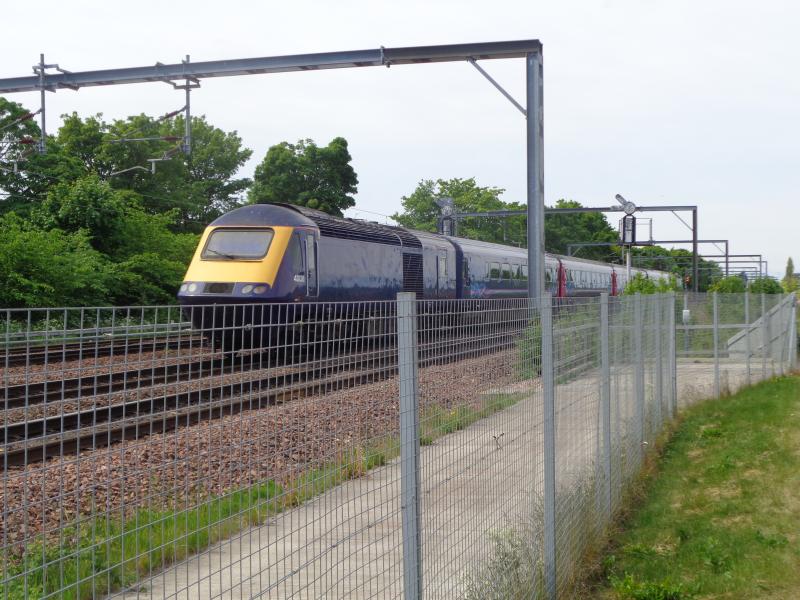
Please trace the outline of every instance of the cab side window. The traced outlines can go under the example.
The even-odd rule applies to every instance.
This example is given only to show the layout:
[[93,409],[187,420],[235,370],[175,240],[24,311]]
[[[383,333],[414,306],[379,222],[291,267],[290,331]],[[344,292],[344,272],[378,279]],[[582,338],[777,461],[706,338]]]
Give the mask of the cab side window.
[[286,263],[290,271],[290,275],[295,283],[305,283],[305,272],[300,235],[296,233],[291,236],[286,254]]
[[313,234],[307,234],[306,239],[307,278],[307,285],[308,295],[313,296],[317,295],[318,280],[317,279],[317,246],[315,238]]

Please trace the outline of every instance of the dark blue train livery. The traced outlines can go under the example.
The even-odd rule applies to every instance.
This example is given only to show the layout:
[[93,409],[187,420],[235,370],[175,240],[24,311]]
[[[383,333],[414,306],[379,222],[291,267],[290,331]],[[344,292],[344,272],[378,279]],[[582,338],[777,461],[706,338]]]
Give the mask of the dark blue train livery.
[[[253,204],[236,209],[216,219],[205,231],[178,294],[179,301],[184,305],[392,300],[399,291],[415,292],[420,299],[502,298],[527,296],[527,250],[520,248],[424,232],[359,220],[334,217],[316,210],[285,204]],[[559,297],[588,296],[606,292],[614,296],[624,290],[627,280],[624,268],[606,263],[546,254],[546,286],[552,295]],[[654,278],[669,277],[664,272],[633,269]]]

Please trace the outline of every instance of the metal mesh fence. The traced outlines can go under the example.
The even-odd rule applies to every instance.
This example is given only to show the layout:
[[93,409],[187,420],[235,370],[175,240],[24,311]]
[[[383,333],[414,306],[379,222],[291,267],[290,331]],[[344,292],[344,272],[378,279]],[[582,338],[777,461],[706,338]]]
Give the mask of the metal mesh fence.
[[601,537],[645,455],[679,403],[719,395],[796,366],[794,296],[659,296],[591,298],[535,303],[524,300],[422,301],[405,295],[396,302],[77,309],[4,311],[0,343],[3,391],[2,568],[1,598],[535,598],[567,595],[581,558]]
[[732,393],[743,387],[785,372],[789,369],[795,351],[791,336],[787,337],[787,331],[793,327],[794,296],[759,294],[685,294],[676,308],[676,320],[678,374],[682,403],[688,403],[710,397],[718,397]]

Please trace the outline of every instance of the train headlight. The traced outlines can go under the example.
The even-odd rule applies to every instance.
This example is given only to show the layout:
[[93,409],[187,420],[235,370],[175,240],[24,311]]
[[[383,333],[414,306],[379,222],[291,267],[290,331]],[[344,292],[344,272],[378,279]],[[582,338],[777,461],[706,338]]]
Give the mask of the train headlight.
[[241,293],[246,294],[250,294],[253,290],[253,285],[248,284],[248,285],[243,286],[241,289]]
[[197,291],[198,287],[199,286],[195,283],[190,283],[192,284],[189,284],[187,289],[189,292],[193,292]]
[[259,285],[254,287],[253,291],[257,294],[262,294],[266,292],[268,287],[263,285]]
[[187,291],[188,286],[189,285],[185,283],[180,286],[180,291],[183,292]]

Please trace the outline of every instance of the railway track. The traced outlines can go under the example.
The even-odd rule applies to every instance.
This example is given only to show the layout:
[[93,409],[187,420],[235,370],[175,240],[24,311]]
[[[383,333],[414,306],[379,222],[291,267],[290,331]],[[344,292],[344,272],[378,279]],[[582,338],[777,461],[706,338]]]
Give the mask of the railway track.
[[26,345],[12,346],[0,351],[0,367],[12,367],[61,362],[78,359],[91,359],[112,356],[121,356],[170,349],[200,348],[205,342],[203,336],[193,335],[181,336],[183,337],[147,338],[126,338],[107,340],[90,340],[67,343],[55,343],[47,345]]
[[[133,439],[186,426],[203,419],[211,419],[253,408],[258,408],[313,394],[325,393],[389,378],[397,372],[397,355],[393,346],[384,349],[332,357],[297,365],[254,370],[251,377],[236,382],[209,384],[222,375],[246,375],[247,371],[224,372],[231,367],[218,360],[207,360],[160,368],[155,373],[126,372],[29,385],[26,397],[19,385],[6,400],[6,407],[31,405],[31,398],[45,399],[52,393],[60,400],[70,394],[77,398],[84,389],[92,389],[92,396],[81,396],[82,402],[116,390],[138,392],[167,383],[191,383],[194,387],[208,380],[209,386],[170,393],[161,393],[149,398],[124,399],[117,403],[7,424],[0,428],[2,435],[0,453],[4,467],[34,463],[53,457],[105,446],[123,439]],[[420,344],[420,367],[471,358],[477,353],[502,351],[513,343],[507,336],[499,336],[488,349],[485,338],[464,338],[456,342],[451,339]],[[191,372],[202,374],[200,379],[187,379]],[[54,383],[55,389],[44,389]]]

